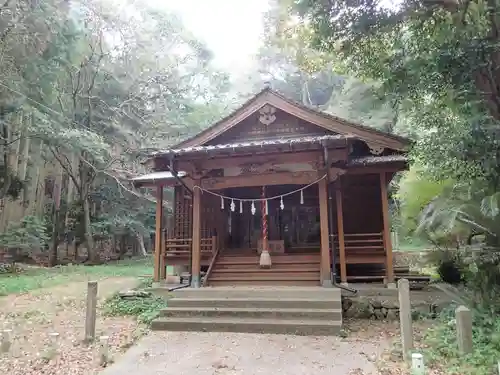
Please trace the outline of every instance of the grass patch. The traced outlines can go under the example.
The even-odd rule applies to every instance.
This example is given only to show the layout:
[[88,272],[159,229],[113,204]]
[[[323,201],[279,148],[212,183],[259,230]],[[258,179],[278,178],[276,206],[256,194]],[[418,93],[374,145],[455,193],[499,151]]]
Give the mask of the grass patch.
[[[131,297],[121,298],[117,292],[116,294],[106,300],[103,307],[104,314],[108,316],[131,316],[136,317],[139,322],[148,325],[150,325],[153,320],[158,317],[161,310],[167,307],[167,301],[163,298],[152,295],[145,297]],[[147,281],[143,284],[149,284]]]
[[450,309],[442,313],[437,323],[433,328],[428,330],[424,338],[424,342],[426,349],[424,351],[424,358],[428,364],[440,369],[449,374],[472,375],[487,375],[496,374],[498,370],[497,362],[500,357],[500,319],[490,314],[475,312],[473,320],[473,339],[474,349],[472,353],[465,355],[461,354],[458,350],[454,311]]
[[51,268],[30,268],[21,273],[15,274],[0,274],[0,295],[4,295],[28,292],[35,289],[50,287],[64,284],[70,282],[104,278],[109,277],[137,277],[143,275],[152,273],[153,265],[153,257],[148,257],[139,259],[125,260],[103,265],[92,266],[78,265],[70,265]]

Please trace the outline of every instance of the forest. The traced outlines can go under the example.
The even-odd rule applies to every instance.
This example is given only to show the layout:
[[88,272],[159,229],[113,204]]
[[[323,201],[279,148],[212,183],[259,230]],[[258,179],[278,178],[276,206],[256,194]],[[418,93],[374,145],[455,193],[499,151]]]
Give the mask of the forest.
[[[2,204],[0,219],[0,241],[3,257],[49,265],[83,262],[93,264],[123,257],[125,253],[144,255],[152,249],[151,235],[154,231],[154,196],[151,191],[134,189],[129,179],[146,171],[141,163],[150,152],[172,145],[213,123],[267,84],[290,98],[349,119],[394,132],[392,108],[388,102],[379,103],[371,83],[364,83],[349,74],[337,73],[328,65],[313,71],[303,68],[298,51],[308,51],[303,58],[315,55],[313,48],[283,42],[275,31],[282,12],[277,2],[266,15],[264,42],[257,55],[254,70],[241,77],[233,77],[212,64],[213,53],[185,27],[178,15],[153,7],[145,1],[128,2],[103,0],[83,1],[5,1],[0,9],[1,72],[0,87],[1,144],[0,197]],[[170,207],[167,193],[166,208]]]

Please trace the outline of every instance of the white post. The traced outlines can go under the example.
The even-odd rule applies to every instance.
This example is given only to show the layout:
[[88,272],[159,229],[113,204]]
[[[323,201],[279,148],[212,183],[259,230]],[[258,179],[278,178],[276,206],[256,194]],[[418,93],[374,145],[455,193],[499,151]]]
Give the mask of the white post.
[[411,375],[425,375],[425,369],[423,355],[419,353],[413,353],[412,356],[412,371]]

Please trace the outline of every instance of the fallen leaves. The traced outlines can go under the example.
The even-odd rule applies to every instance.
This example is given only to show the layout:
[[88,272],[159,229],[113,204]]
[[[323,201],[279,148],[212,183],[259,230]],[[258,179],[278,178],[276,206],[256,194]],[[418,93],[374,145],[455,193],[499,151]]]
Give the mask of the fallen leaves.
[[[83,342],[87,282],[75,282],[64,286],[40,290],[32,293],[3,297],[0,300],[1,311],[0,318],[3,322],[3,329],[12,329],[12,344],[8,354],[4,354],[0,361],[0,372],[11,375],[65,375],[94,374],[99,371],[98,349],[99,343],[88,345]],[[143,334],[143,330],[133,318],[117,317],[104,317],[98,312],[96,337],[104,335],[109,337],[109,353],[111,359],[127,348]],[[109,278],[99,282],[99,302],[118,291],[134,287],[137,282],[135,278]],[[52,332],[60,334],[51,337]]]

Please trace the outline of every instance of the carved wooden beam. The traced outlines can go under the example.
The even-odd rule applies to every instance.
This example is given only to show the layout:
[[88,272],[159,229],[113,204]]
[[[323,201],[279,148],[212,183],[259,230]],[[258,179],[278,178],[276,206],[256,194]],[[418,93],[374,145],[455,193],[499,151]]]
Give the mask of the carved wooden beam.
[[314,172],[290,172],[272,173],[257,175],[241,176],[229,177],[211,178],[203,179],[201,183],[203,188],[210,190],[216,190],[234,187],[244,187],[280,185],[293,184],[302,185],[309,184],[321,177],[315,170]]

